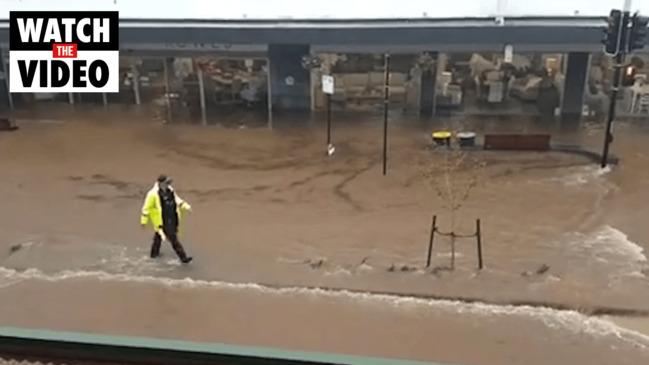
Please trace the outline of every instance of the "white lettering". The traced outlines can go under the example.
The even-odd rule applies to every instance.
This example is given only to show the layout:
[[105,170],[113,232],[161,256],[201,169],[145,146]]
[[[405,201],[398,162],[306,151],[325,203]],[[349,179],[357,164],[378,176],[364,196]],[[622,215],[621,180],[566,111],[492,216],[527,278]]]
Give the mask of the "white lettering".
[[108,43],[110,40],[110,22],[109,18],[104,18],[100,19],[94,19],[93,29],[94,35],[93,33],[93,38],[95,42],[104,42]]
[[59,31],[57,19],[49,19],[46,28],[45,33],[43,37],[43,42],[61,42],[61,38],[60,31]]
[[65,42],[68,43],[72,43],[73,27],[76,21],[74,18],[64,18],[60,21],[65,27],[64,31],[65,37]]
[[21,42],[38,42],[42,27],[43,22],[43,18],[18,18],[17,20],[20,36]]
[[84,28],[88,25],[90,25],[90,19],[88,18],[82,18],[77,24],[77,37],[81,42],[85,43],[89,43],[92,41],[91,36],[84,33]]

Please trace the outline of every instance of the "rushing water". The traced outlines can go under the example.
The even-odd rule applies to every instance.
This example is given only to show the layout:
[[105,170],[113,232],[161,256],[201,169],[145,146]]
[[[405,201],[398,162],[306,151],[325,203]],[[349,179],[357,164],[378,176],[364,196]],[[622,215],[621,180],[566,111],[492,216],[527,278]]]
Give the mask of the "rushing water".
[[[441,126],[405,118],[392,120],[387,177],[381,175],[381,119],[359,115],[337,116],[334,132],[337,153],[327,158],[320,123],[309,127],[283,126],[280,130],[204,128],[189,126],[158,126],[120,113],[118,117],[93,116],[94,121],[43,123],[25,120],[19,133],[0,135],[0,163],[6,172],[0,182],[0,235],[0,290],[7,299],[0,309],[0,318],[5,324],[236,343],[476,364],[611,363],[639,364],[649,360],[647,336],[583,313],[640,314],[649,312],[649,267],[645,253],[649,240],[645,227],[649,154],[646,127],[637,123],[619,124],[613,151],[621,163],[601,170],[586,153],[471,151],[471,157],[487,164],[455,221],[458,233],[472,233],[476,218],[482,219],[485,269],[478,272],[474,239],[457,240],[455,269],[450,271],[450,240],[437,236],[430,269],[425,266],[431,216],[436,213],[441,230],[448,230],[449,217],[426,175],[443,161],[444,152],[430,149],[429,132]],[[137,229],[140,201],[156,175],[163,172],[173,175],[178,192],[195,207],[187,222],[183,241],[197,262],[182,267],[167,246],[160,260],[147,258],[150,232]],[[580,145],[585,151],[598,149],[600,126],[588,125],[577,132],[561,133],[557,126],[546,126],[558,143]],[[482,133],[522,128],[515,120],[462,120],[464,126]],[[285,325],[290,334],[272,336],[267,329]],[[469,168],[453,176],[457,184],[473,174]],[[428,346],[421,338],[435,338],[440,346]],[[523,130],[543,130],[545,126],[531,123]],[[474,342],[473,352],[463,348],[467,339]]]

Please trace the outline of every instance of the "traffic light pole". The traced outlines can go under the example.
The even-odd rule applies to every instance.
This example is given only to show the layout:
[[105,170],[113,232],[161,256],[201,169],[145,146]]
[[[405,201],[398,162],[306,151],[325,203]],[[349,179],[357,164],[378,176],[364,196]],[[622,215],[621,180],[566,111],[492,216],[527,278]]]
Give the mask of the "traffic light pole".
[[616,104],[617,94],[619,89],[620,83],[622,65],[624,60],[624,54],[621,50],[615,57],[614,74],[613,84],[610,95],[610,101],[605,136],[604,144],[601,162],[601,167],[605,168],[608,162],[609,146],[613,141],[612,128],[612,124],[615,117]]
[[327,113],[327,145],[328,151],[331,147],[332,142],[331,139],[331,113],[332,105],[331,94],[327,93],[326,92]]
[[608,26],[605,30],[605,37],[602,41],[604,44],[604,52],[610,55],[614,55],[615,61],[613,83],[611,90],[610,102],[601,163],[602,168],[607,167],[608,159],[609,147],[613,140],[612,129],[612,124],[615,117],[616,101],[618,91],[620,86],[621,72],[623,65],[625,54],[635,50],[644,48],[648,32],[649,18],[641,16],[637,12],[631,17],[630,11],[631,0],[625,0],[624,12],[616,9],[611,10],[610,14],[607,21]]

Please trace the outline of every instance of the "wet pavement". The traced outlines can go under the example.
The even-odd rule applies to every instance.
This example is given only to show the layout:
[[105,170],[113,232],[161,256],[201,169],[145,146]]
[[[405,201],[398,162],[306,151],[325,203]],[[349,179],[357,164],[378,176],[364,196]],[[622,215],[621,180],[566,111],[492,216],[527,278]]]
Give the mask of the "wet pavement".
[[[447,152],[431,148],[430,131],[447,126],[483,133],[552,132],[554,144],[578,146],[587,151],[600,150],[603,129],[600,123],[585,123],[577,130],[562,124],[512,118],[422,120],[393,113],[390,120],[388,175],[381,175],[382,122],[380,114],[336,114],[334,128],[335,155],[326,157],[323,117],[318,115],[300,125],[298,118],[274,119],[275,129],[155,124],[143,113],[114,110],[94,112],[78,111],[72,117],[28,118],[19,120],[20,131],[0,135],[0,163],[7,172],[0,183],[0,198],[5,208],[0,213],[0,291],[4,292],[0,323],[58,329],[130,334],[474,364],[620,363],[637,364],[649,361],[649,338],[588,313],[622,316],[614,321],[641,333],[644,327],[625,324],[628,315],[649,313],[649,267],[644,251],[649,245],[646,228],[649,130],[639,121],[619,123],[612,151],[621,162],[602,171],[588,155],[559,152],[471,151],[470,157],[486,165],[485,169],[462,168],[451,177],[457,186],[478,174],[477,184],[454,219],[458,233],[473,233],[476,218],[482,220],[485,269],[478,271],[475,240],[458,238],[455,269],[450,271],[450,241],[436,238],[431,267],[425,268],[431,217],[437,215],[441,230],[449,230],[450,215],[431,183]],[[138,229],[139,209],[144,195],[160,172],[171,174],[178,192],[194,206],[182,240],[196,259],[191,266],[180,266],[169,246],[159,261],[147,259],[150,232]]]

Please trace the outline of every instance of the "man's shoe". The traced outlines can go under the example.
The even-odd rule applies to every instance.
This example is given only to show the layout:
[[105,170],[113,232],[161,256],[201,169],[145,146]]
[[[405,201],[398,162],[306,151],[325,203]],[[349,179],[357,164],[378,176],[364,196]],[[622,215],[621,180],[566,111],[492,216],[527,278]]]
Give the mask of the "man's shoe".
[[181,262],[185,264],[189,263],[194,259],[191,257],[186,257],[182,259],[181,258]]

